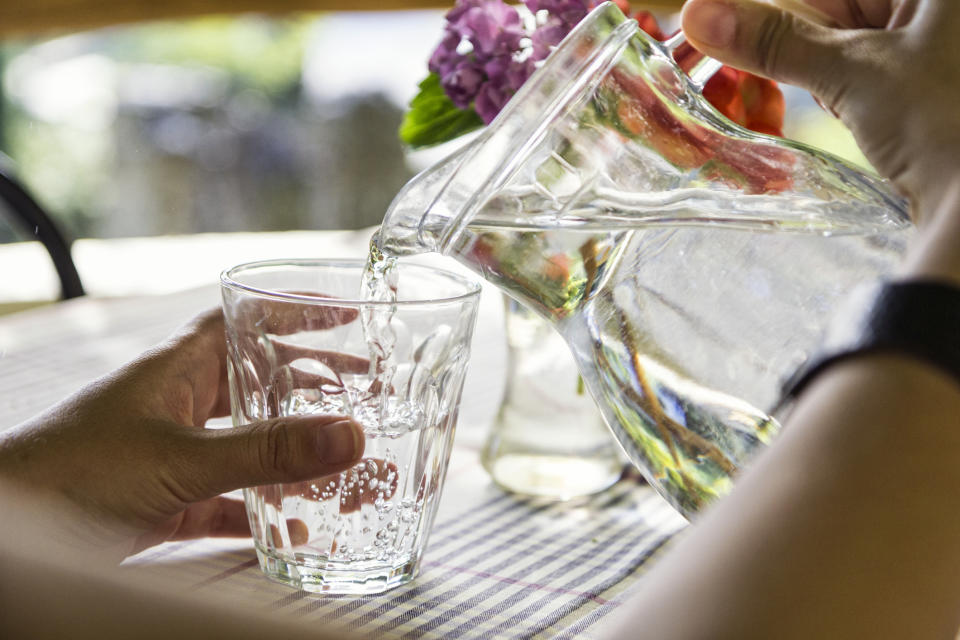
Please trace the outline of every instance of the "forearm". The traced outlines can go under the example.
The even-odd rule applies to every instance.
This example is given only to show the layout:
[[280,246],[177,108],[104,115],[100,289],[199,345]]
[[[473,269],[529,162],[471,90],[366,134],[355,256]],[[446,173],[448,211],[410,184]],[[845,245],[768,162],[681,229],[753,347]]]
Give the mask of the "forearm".
[[131,575],[85,567],[77,563],[50,563],[49,559],[19,556],[0,548],[0,638],[103,640],[113,638],[170,640],[176,638],[195,638],[237,640],[274,638],[288,640],[322,640],[331,638],[344,639],[354,637],[341,630],[309,627],[287,616],[260,613],[248,603],[231,603],[222,598],[205,600],[195,594],[183,595],[183,585],[142,583],[134,581]]
[[960,499],[960,386],[937,371],[903,358],[884,356],[853,360],[830,369],[811,388],[781,439],[744,474],[733,494],[695,525],[689,536],[648,577],[647,588],[630,611],[630,619],[652,638],[680,638],[953,637],[959,621],[956,597],[960,590],[960,518],[953,507]]
[[[629,619],[620,635],[629,638],[638,627],[650,638],[905,638],[954,637],[960,621],[960,517],[955,507],[960,498],[960,383],[938,369],[900,354],[862,356],[832,366],[805,393],[780,439],[740,479],[734,493],[698,522],[685,540],[647,578],[646,590],[628,611]],[[960,188],[946,197],[922,233],[902,275],[960,282]]]

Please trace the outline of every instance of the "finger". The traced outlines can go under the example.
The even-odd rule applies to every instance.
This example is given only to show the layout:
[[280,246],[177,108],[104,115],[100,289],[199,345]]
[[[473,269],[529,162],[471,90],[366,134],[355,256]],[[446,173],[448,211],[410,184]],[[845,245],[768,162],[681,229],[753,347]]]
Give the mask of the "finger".
[[850,17],[849,4],[845,3],[841,6],[833,0],[765,0],[770,4],[778,6],[812,22],[823,25],[853,27],[853,24],[848,24]]
[[184,540],[205,537],[246,537],[250,535],[249,523],[243,501],[219,496],[211,499],[191,504],[183,513],[183,517],[178,527],[168,539],[173,540]]
[[[277,335],[286,335],[302,331],[325,330],[353,322],[360,315],[356,308],[339,305],[329,301],[334,297],[318,292],[284,291],[299,298],[289,300],[246,297],[242,299],[235,309],[228,309],[227,314],[237,318],[244,318],[243,325],[254,326],[262,332]],[[311,305],[311,299],[317,302]]]
[[175,332],[162,344],[145,354],[133,364],[136,371],[136,384],[141,385],[142,411],[152,417],[166,418],[186,426],[201,426],[213,415],[225,415],[224,408],[229,409],[226,379],[226,344],[224,336],[224,318],[220,308],[213,308],[192,319]]
[[152,546],[168,541],[194,539],[204,537],[246,537],[250,535],[249,525],[244,503],[239,501],[219,496],[208,500],[193,503],[176,515],[155,526],[149,531],[137,537],[127,555],[132,555]]
[[273,339],[274,354],[278,363],[287,364],[302,358],[316,360],[324,364],[339,374],[363,374],[369,372],[370,362],[369,358],[335,351],[316,349],[303,345],[293,344]]
[[172,339],[174,353],[179,365],[179,372],[183,379],[189,380],[193,407],[193,426],[203,426],[209,418],[230,415],[229,385],[226,366],[227,350],[225,335],[225,319],[221,307],[216,307],[201,313],[185,325]]
[[[358,315],[358,309],[331,304],[308,305],[302,302],[295,304],[287,301],[255,298],[244,298],[234,305],[227,304],[224,312],[230,320],[230,329],[227,333],[232,354],[261,353],[263,349],[261,340],[268,340],[273,351],[271,355],[275,360],[269,367],[288,363],[301,358],[315,359],[339,373],[365,373],[369,371],[369,359],[331,351],[321,350],[277,340],[274,336],[288,335],[303,331],[327,330],[354,321]],[[224,416],[230,413],[228,378],[224,375],[217,390],[215,402],[204,418]],[[257,376],[261,378],[266,374],[264,358],[252,357],[246,360],[255,368]],[[325,294],[297,292],[293,294],[329,299]]]
[[185,502],[194,502],[239,488],[269,484],[295,482],[328,475],[348,469],[360,459],[364,448],[364,434],[359,424],[342,416],[319,415],[280,418],[229,429],[211,430],[184,429],[175,436],[188,442],[181,442],[178,448],[184,459],[177,468],[176,486],[181,487]]
[[[332,351],[315,349],[299,345],[294,345],[273,340],[271,343],[274,350],[270,365],[278,376],[289,376],[288,383],[294,389],[320,389],[328,391],[344,387],[339,375],[350,374],[366,374],[370,370],[370,358]],[[231,411],[228,378],[224,376],[213,407],[206,414],[206,418],[220,417],[229,415]],[[285,366],[304,359],[313,360],[326,368],[320,372],[307,370],[302,366]],[[258,374],[266,375],[267,367],[258,367]]]
[[[288,537],[290,541],[290,546],[294,547],[305,544],[309,541],[309,529],[304,521],[294,518],[286,519],[286,525]],[[275,548],[283,548],[285,545],[281,531],[275,524],[270,524],[269,527],[271,542]]]
[[691,0],[683,7],[682,26],[687,38],[697,49],[730,65],[760,75],[803,87],[830,101],[841,89],[841,84],[854,74],[855,59],[842,58],[841,54],[853,36],[863,38],[862,32],[839,30],[818,25],[774,6],[743,0]]
[[819,24],[828,24],[850,28],[880,28],[888,25],[892,15],[894,0],[849,0],[841,3],[836,0],[767,0],[769,2]]

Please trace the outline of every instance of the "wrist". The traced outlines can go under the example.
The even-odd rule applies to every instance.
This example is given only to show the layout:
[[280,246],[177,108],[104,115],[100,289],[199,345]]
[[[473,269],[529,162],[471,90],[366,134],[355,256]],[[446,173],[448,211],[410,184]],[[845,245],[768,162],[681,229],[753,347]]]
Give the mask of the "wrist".
[[908,253],[903,267],[904,275],[913,278],[924,278],[946,280],[960,284],[960,172],[950,180],[943,181],[938,192],[929,190],[927,198],[914,200],[915,218],[918,217],[919,233]]
[[911,217],[919,229],[924,230],[939,218],[945,216],[957,216],[960,211],[960,164],[953,159],[944,159],[942,154],[930,153],[927,161],[921,166],[914,166],[903,173],[894,183],[908,196],[911,207]]

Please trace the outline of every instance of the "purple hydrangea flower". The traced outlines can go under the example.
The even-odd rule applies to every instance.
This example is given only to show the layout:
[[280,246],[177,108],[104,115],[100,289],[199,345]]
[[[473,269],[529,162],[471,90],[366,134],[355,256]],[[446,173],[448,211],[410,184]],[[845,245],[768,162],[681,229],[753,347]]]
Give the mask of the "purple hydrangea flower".
[[429,69],[440,77],[441,86],[458,108],[467,109],[472,105],[485,123],[489,123],[532,73],[535,62],[543,59],[600,0],[522,0],[533,14],[544,10],[548,15],[532,33],[527,33],[517,9],[500,0],[459,0],[447,14],[444,36],[430,58]]
[[547,21],[534,31],[531,36],[532,52],[531,56],[533,60],[537,61],[545,59],[551,51],[569,32],[571,27],[564,22],[559,18],[550,16]]
[[538,61],[544,59],[557,44],[586,16],[588,12],[598,4],[598,0],[524,0],[525,5],[533,13],[545,10],[548,14],[546,21],[537,28],[531,36],[531,40],[533,49],[532,58]]
[[487,82],[478,93],[475,99],[474,108],[483,121],[488,124],[493,120],[510,98],[510,94],[506,92],[500,87],[493,83]]
[[545,11],[553,18],[558,19],[570,28],[577,24],[587,15],[588,11],[596,6],[599,2],[592,0],[524,0],[525,5],[533,13],[540,11]]
[[490,60],[484,65],[483,69],[488,79],[497,85],[507,89],[512,93],[519,89],[533,71],[533,61],[529,59],[521,61],[511,57],[501,56]]
[[498,0],[488,0],[483,5],[470,8],[460,16],[456,22],[456,28],[469,39],[477,56],[512,55],[519,49],[521,39],[525,36],[521,21],[516,9]]
[[428,63],[428,67],[430,71],[436,73],[442,77],[452,71],[461,57],[457,53],[457,48],[462,38],[459,34],[448,29],[445,33],[444,37],[433,53]]
[[460,63],[456,64],[451,71],[441,78],[441,85],[454,104],[461,109],[468,108],[482,86],[486,83],[488,79],[484,72],[484,68],[469,60],[463,59]]
[[[517,10],[500,0],[460,0],[446,15],[447,24],[443,38],[430,58],[429,69],[440,76],[441,86],[458,108],[465,109],[477,100],[474,106],[484,122],[489,123],[517,88],[523,84],[532,70],[532,64],[519,61],[523,47],[523,41],[527,36]],[[485,97],[478,100],[482,93]]]

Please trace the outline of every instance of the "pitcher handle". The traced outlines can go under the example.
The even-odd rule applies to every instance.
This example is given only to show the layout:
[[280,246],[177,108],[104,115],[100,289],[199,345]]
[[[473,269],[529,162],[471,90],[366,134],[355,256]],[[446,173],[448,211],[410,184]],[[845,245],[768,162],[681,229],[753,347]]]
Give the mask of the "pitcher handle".
[[[701,54],[701,59],[687,72],[695,88],[702,94],[703,88],[709,80],[714,75],[722,68],[723,64],[715,59]],[[673,54],[682,46],[690,46],[687,41],[682,31],[676,31],[678,32],[666,40],[662,44],[667,51]]]

